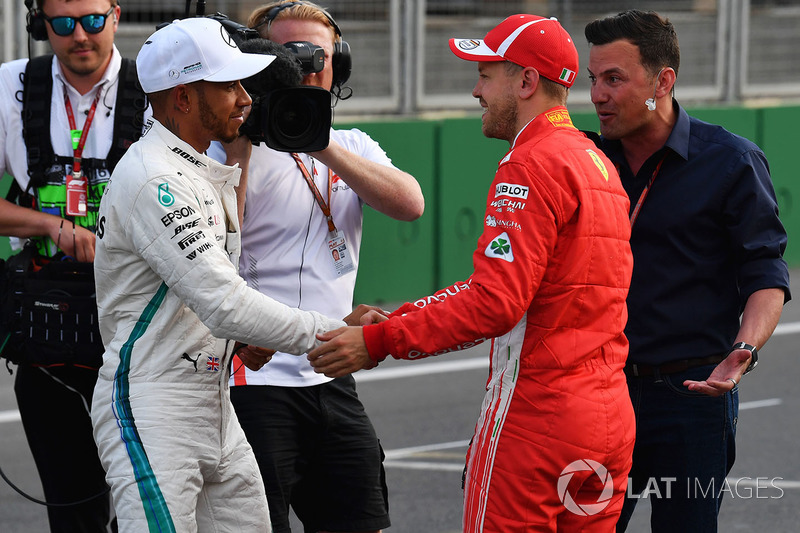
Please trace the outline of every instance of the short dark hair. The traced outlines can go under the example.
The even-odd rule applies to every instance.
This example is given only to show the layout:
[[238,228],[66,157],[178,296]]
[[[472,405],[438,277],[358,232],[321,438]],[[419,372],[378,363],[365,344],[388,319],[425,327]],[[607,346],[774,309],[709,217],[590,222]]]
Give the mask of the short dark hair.
[[680,62],[680,53],[677,35],[671,22],[666,18],[653,11],[628,10],[619,14],[590,22],[585,28],[585,36],[590,45],[604,45],[620,40],[628,40],[638,48],[640,53],[642,64],[650,73],[655,74],[664,67],[671,67],[677,75]]

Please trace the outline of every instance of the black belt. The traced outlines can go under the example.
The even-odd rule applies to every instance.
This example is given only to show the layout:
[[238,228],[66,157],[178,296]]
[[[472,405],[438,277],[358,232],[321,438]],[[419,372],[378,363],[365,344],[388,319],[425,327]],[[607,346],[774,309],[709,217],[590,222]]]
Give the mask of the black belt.
[[682,372],[692,368],[720,363],[726,356],[724,355],[713,355],[708,357],[678,360],[669,362],[659,365],[652,365],[633,363],[627,363],[624,369],[625,374],[629,376],[636,377],[659,375],[665,375]]

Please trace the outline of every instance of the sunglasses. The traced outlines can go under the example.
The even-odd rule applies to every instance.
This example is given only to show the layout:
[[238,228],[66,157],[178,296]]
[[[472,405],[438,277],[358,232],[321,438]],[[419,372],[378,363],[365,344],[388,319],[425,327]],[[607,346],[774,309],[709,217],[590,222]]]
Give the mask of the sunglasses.
[[114,10],[114,5],[104,14],[90,14],[79,17],[64,16],[50,17],[42,14],[43,18],[50,23],[54,33],[59,36],[70,36],[74,31],[79,21],[84,31],[89,34],[97,34],[103,31],[107,18]]

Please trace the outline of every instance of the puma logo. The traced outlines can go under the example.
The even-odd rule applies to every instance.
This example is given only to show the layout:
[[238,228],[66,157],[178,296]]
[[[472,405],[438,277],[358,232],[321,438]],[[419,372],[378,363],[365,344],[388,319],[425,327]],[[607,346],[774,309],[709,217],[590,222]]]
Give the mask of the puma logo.
[[195,359],[192,359],[187,353],[183,353],[181,357],[181,358],[191,362],[194,366],[195,370],[196,373],[198,369],[197,366],[198,359],[199,361],[200,354],[197,355]]

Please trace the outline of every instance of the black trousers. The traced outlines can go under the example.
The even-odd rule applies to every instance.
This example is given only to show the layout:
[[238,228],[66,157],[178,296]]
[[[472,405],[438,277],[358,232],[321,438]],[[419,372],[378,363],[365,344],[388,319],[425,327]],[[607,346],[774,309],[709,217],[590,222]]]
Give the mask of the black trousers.
[[[116,531],[116,524],[109,524],[111,517],[110,496],[94,440],[89,412],[80,396],[90,405],[97,374],[96,370],[70,366],[46,368],[49,375],[39,368],[19,365],[15,382],[15,392],[24,429],[42,484],[45,498],[48,503],[73,503],[105,493],[86,502],[76,505],[47,507],[50,528],[53,533],[105,532]],[[78,391],[80,395],[68,389],[65,384]]]
[[254,451],[265,485],[274,533],[290,533],[290,505],[304,526],[304,532],[329,531],[371,531],[389,528],[388,493],[383,465],[383,452],[374,429],[358,397],[353,377],[349,375],[323,384],[305,387],[288,387],[253,385],[231,387],[231,399],[242,427]]

